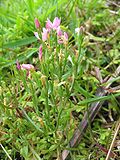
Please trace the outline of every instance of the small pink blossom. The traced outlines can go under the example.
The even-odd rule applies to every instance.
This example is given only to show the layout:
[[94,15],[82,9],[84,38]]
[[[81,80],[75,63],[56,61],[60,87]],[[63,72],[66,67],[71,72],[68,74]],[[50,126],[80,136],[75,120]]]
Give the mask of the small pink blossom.
[[46,24],[46,28],[49,32],[51,30],[53,25],[52,23],[48,18]]
[[65,35],[60,36],[59,40],[58,38],[58,43],[61,44],[62,44],[62,43],[66,45],[68,42],[68,35],[65,31],[64,34]]
[[48,39],[48,30],[45,28],[43,28],[42,36],[42,40],[45,41]]
[[35,37],[39,40],[40,40],[40,38],[38,34],[38,32],[34,32]]
[[35,69],[33,65],[29,64],[24,64],[20,65],[17,59],[16,64],[16,68],[19,70],[26,70],[27,71],[26,76],[28,77],[30,74],[30,70],[34,70]]
[[42,45],[40,45],[39,50],[38,57],[39,55],[39,60],[43,59],[42,58]]
[[64,33],[64,40],[67,41],[68,41],[68,35],[65,31]]
[[62,36],[62,32],[60,28],[60,25],[57,29],[57,35],[58,37]]
[[58,17],[55,17],[54,22],[53,20],[52,28],[56,30],[59,26],[61,21]]
[[61,20],[57,17],[55,17],[53,21],[53,24],[48,18],[46,24],[46,30],[47,28],[49,32],[51,29],[56,30],[57,30],[58,26],[59,27]]
[[34,66],[30,64],[22,64],[21,67],[21,69],[24,69],[30,71],[30,70],[34,70]]
[[35,25],[36,29],[39,29],[40,27],[40,23],[38,19],[36,17],[35,19]]

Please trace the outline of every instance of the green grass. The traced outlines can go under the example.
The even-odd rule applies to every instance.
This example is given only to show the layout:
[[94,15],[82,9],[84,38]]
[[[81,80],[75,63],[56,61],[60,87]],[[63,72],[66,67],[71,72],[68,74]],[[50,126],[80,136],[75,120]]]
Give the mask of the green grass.
[[[83,118],[84,114],[93,102],[104,101],[102,108],[92,124],[89,124],[88,128],[80,144],[75,148],[68,148],[71,152],[71,159],[76,160],[93,160],[97,158],[101,160],[105,160],[106,154],[102,149],[96,147],[96,143],[108,150],[112,141],[113,135],[115,131],[115,124],[119,121],[120,113],[120,89],[115,89],[115,92],[111,92],[107,95],[99,98],[95,95],[99,86],[107,86],[107,82],[101,83],[99,75],[101,74],[103,79],[112,75],[120,64],[120,43],[119,45],[120,36],[119,21],[120,11],[118,7],[104,0],[55,0],[48,0],[44,1],[40,0],[17,0],[1,1],[0,12],[1,28],[0,35],[1,41],[0,46],[0,118],[0,160],[12,159],[31,160],[47,160],[60,159],[62,151],[67,148],[69,141],[80,122]],[[67,45],[57,43],[56,35],[53,31],[47,44],[38,40],[33,36],[36,31],[34,20],[37,16],[43,29],[48,17],[52,21],[56,16],[61,18],[61,28],[68,33],[69,41]],[[21,63],[19,64],[28,63],[35,65],[35,70],[30,71],[29,77],[26,77],[26,70],[16,70],[16,59]],[[120,76],[118,75],[112,82],[111,89],[120,85]],[[43,47],[43,53],[41,62],[38,58],[38,50],[41,43]],[[82,26],[84,29],[79,36],[75,32],[75,28]],[[118,148],[118,144],[112,150],[119,158]],[[41,29],[38,34],[41,36]],[[95,71],[96,66],[99,70]]]

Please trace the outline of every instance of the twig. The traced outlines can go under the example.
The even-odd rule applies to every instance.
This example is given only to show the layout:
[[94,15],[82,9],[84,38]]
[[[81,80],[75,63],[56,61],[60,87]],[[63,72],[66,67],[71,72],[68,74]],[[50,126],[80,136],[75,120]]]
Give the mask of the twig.
[[117,135],[120,128],[120,119],[119,119],[116,130],[115,129],[115,133],[111,144],[108,152],[105,160],[109,160],[110,154],[112,149]]
[[[80,142],[88,126],[89,122],[88,120],[90,120],[92,122],[98,113],[102,106],[102,104],[105,102],[101,102],[100,101],[96,102],[93,102],[91,105],[91,106],[85,114],[82,121],[79,125],[77,129],[74,132],[73,136],[69,142],[68,147],[68,148],[72,148],[77,146]],[[107,82],[107,86],[104,88],[108,89],[112,83],[112,80],[119,75],[120,71],[120,65],[116,70],[114,74],[112,74],[114,75],[110,77]],[[96,93],[96,96],[101,97],[106,95],[107,94],[107,90],[106,90],[101,87],[99,88],[98,89]],[[62,153],[62,160],[65,160],[70,159],[70,151],[68,150],[64,150]]]
[[120,5],[114,2],[107,0],[107,4],[109,5],[113,5],[117,7],[120,7]]
[[0,144],[1,147],[4,151],[9,159],[12,160],[12,158],[11,158],[6,150],[2,144]]

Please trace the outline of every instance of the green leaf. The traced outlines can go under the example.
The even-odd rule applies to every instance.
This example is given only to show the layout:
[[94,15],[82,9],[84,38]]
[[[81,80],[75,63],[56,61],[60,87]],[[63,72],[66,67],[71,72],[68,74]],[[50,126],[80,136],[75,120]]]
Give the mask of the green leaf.
[[33,35],[32,37],[25,38],[20,40],[18,40],[11,42],[8,43],[3,45],[3,49],[7,48],[11,48],[14,49],[18,47],[19,47],[30,44],[37,41],[37,37],[36,39]]
[[36,159],[37,160],[42,160],[39,155],[34,149],[34,148],[30,146],[30,148],[33,154],[35,155]]
[[82,94],[83,95],[87,98],[93,97],[93,95],[92,94],[88,92],[79,85],[77,81],[76,81],[74,85],[75,91],[77,91],[77,92]]
[[[120,93],[116,93],[116,94],[113,95],[113,94],[107,96],[97,97],[97,96],[93,98],[88,98],[84,100],[79,102],[76,106],[75,105],[73,109],[73,107],[69,109],[69,111],[71,111],[81,108],[81,106],[89,104],[95,102],[103,101],[108,100],[112,98],[114,97],[112,96],[116,97],[120,96]],[[68,109],[66,110],[68,111]]]
[[25,116],[28,121],[29,122],[33,125],[35,129],[41,133],[43,133],[43,130],[38,127],[27,114],[24,109],[20,106],[19,108],[22,110]]
[[23,146],[25,147],[21,148],[20,152],[21,154],[24,158],[28,158],[28,146]]
[[[109,96],[96,97],[87,99],[82,101],[77,104],[82,105],[83,105],[94,102],[107,100],[112,98],[113,95],[107,95]],[[120,93],[116,93],[118,94],[114,94],[114,97],[116,97],[120,96]]]
[[49,148],[49,152],[54,151],[57,147],[57,145],[53,145]]
[[17,58],[19,62],[22,62],[26,60],[32,56],[35,52],[37,52],[38,49],[36,48],[31,48],[26,51],[28,52],[24,52],[19,56],[15,59],[13,60],[7,60],[1,57],[0,58],[0,69],[2,69],[6,67],[8,67],[14,64],[16,64],[16,62]]

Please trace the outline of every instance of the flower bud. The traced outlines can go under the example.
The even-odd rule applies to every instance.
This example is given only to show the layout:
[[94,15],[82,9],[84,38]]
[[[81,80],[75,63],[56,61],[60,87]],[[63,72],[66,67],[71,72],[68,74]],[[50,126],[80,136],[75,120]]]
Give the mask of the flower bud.
[[46,76],[44,75],[42,75],[41,78],[42,85],[45,86],[46,82]]
[[35,25],[36,29],[39,29],[41,27],[38,19],[36,17],[35,20]]

